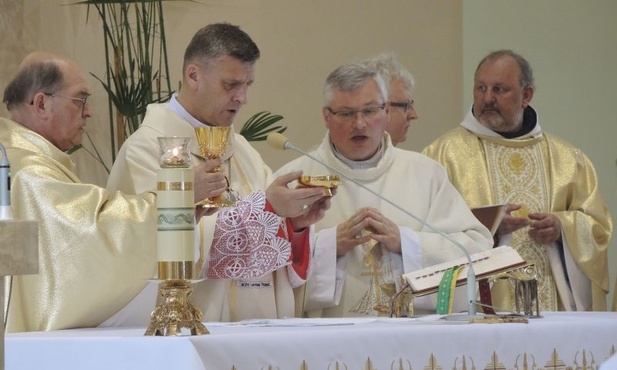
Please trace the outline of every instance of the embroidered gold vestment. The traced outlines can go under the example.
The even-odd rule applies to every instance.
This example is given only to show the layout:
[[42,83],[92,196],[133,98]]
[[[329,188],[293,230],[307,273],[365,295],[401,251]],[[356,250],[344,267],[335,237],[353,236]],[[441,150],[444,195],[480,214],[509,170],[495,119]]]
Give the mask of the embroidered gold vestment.
[[[560,219],[562,228],[563,256],[554,257],[559,245],[540,245],[528,237],[528,227],[512,233],[511,245],[527,260],[536,264],[540,271],[539,287],[542,310],[605,310],[609,284],[608,279],[607,248],[612,231],[612,221],[606,204],[600,192],[594,167],[585,154],[565,141],[542,132],[522,139],[510,139],[479,134],[462,126],[449,131],[424,149],[424,153],[442,163],[446,168],[451,181],[461,193],[470,207],[501,203],[521,204],[523,208],[514,214],[523,217],[532,212],[550,212]],[[514,305],[512,282],[501,282],[492,286],[493,304],[510,310]],[[465,120],[475,120],[470,111]],[[573,261],[570,265],[561,263],[563,259]]]

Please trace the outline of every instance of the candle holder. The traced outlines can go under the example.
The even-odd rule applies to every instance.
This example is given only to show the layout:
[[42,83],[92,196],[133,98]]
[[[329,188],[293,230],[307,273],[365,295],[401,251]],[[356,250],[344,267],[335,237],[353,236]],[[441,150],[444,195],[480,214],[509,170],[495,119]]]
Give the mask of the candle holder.
[[184,137],[158,138],[160,149],[159,164],[161,168],[157,172],[157,239],[158,279],[161,283],[159,291],[164,300],[151,314],[151,322],[144,335],[157,336],[182,336],[182,328],[189,329],[191,335],[210,334],[201,321],[202,315],[200,310],[191,304],[190,299],[192,292],[191,282],[193,278],[194,250],[194,231],[195,215],[193,183],[195,174],[190,166],[191,156],[187,146],[192,138]]

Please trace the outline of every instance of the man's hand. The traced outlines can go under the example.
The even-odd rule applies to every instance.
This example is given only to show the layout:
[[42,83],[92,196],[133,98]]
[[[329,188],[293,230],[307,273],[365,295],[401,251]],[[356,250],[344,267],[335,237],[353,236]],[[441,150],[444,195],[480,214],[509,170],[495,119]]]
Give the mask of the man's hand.
[[[322,189],[322,197],[309,206],[306,212],[304,212],[298,216],[291,218],[289,218],[295,231],[300,230],[313,224],[319,221],[325,216],[325,212],[330,208],[331,204],[331,196],[323,196],[323,187]],[[336,189],[331,189],[332,196],[336,195]]]
[[555,215],[548,213],[531,213],[527,216],[531,219],[529,234],[532,239],[541,244],[549,244],[560,240],[561,236],[561,224],[559,220]]
[[[225,190],[227,186],[227,182],[223,173],[219,172],[209,172],[221,164],[221,159],[215,159],[213,160],[207,160],[194,167],[194,202],[197,203],[202,200],[208,198],[213,198],[222,194]],[[205,215],[210,215],[217,212],[218,208],[198,208],[196,211],[196,220],[198,220]]]
[[[266,190],[266,197],[277,215],[292,219],[307,214],[313,214],[313,218],[329,207],[329,200],[325,200],[314,208],[314,203],[323,198],[324,187],[312,187],[292,189],[288,188],[289,183],[298,179],[302,175],[302,171],[296,171],[279,177],[272,182]],[[293,225],[295,229],[305,227],[311,224],[298,223]]]
[[369,237],[384,245],[387,250],[394,253],[401,253],[401,244],[400,231],[398,225],[382,214],[375,208],[367,208],[368,212],[368,218],[369,226],[372,232]]
[[516,217],[511,215],[511,212],[521,209],[521,205],[507,204],[506,207],[506,213],[501,222],[497,232],[499,236],[511,233],[523,227],[527,226],[530,222],[527,218],[521,217]]
[[356,246],[365,243],[371,239],[383,244],[389,252],[401,253],[401,244],[400,233],[398,225],[383,215],[376,208],[366,207],[360,209],[346,221],[338,225],[337,230],[337,255],[342,256]]
[[345,222],[341,223],[337,226],[337,256],[342,256],[358,245],[365,243],[371,239],[371,238],[367,229],[369,225],[369,208],[361,208]]

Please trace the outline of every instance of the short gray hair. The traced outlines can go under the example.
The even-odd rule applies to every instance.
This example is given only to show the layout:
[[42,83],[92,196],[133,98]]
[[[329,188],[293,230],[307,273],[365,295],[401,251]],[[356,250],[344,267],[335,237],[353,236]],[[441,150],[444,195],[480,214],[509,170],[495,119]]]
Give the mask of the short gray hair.
[[385,52],[366,60],[362,62],[376,69],[382,76],[389,90],[391,79],[399,79],[403,84],[406,93],[411,93],[415,85],[415,80],[411,72],[404,67],[397,59],[393,52]]
[[387,87],[383,78],[376,69],[365,64],[361,63],[352,63],[339,66],[328,75],[324,89],[324,103],[327,107],[331,102],[334,90],[338,90],[348,92],[352,91],[363,85],[367,80],[372,79],[378,86],[380,95],[384,102],[386,101],[388,96]]
[[65,83],[63,74],[56,60],[47,59],[47,60],[34,62],[25,66],[20,69],[14,79],[9,83],[4,91],[3,100],[9,111],[16,106],[23,103],[29,103],[37,92],[48,92],[52,93],[61,89]]
[[483,58],[478,65],[476,69],[475,74],[477,74],[478,70],[485,62],[497,60],[505,57],[509,57],[513,58],[519,67],[520,72],[520,76],[519,81],[522,88],[530,87],[535,88],[534,81],[533,72],[531,67],[529,63],[525,58],[511,50],[502,49],[504,50],[500,50],[492,52]]

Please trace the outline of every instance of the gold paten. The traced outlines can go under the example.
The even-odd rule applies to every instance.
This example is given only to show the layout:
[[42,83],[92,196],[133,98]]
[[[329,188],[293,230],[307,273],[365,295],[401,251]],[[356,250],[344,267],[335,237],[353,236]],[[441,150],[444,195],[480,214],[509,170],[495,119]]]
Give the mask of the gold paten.
[[165,280],[160,288],[160,292],[163,298],[163,303],[157,306],[151,315],[151,322],[144,335],[153,336],[182,336],[181,328],[185,328],[190,330],[191,335],[199,335],[210,334],[205,325],[201,322],[202,316],[201,311],[190,303],[190,297],[192,293],[192,289],[187,280]]
[[340,179],[338,175],[318,175],[316,176],[301,176],[298,181],[299,183],[299,187],[325,187],[323,196],[332,196],[332,189],[338,187],[341,183]]

